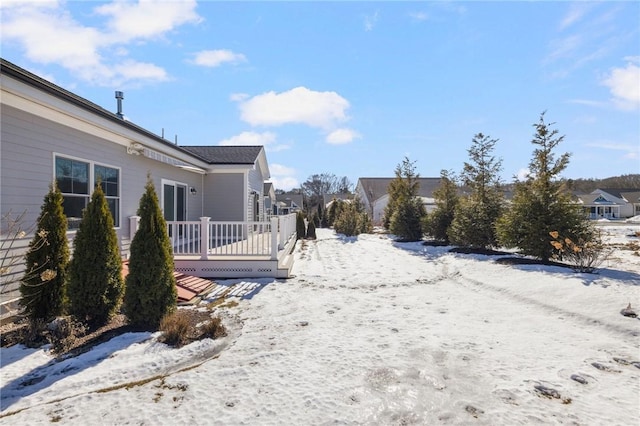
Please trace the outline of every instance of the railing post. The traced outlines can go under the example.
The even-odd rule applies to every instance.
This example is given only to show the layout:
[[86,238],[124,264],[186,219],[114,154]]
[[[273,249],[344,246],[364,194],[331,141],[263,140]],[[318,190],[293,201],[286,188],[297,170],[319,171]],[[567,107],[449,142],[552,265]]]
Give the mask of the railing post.
[[129,224],[130,226],[129,237],[132,241],[138,229],[139,225],[140,216],[130,216],[129,219]]
[[272,217],[270,221],[271,231],[271,260],[276,260],[279,248],[278,241],[278,225],[279,219],[276,217]]
[[209,225],[210,217],[200,217],[200,244],[201,260],[208,260],[209,239],[210,239],[209,229]]

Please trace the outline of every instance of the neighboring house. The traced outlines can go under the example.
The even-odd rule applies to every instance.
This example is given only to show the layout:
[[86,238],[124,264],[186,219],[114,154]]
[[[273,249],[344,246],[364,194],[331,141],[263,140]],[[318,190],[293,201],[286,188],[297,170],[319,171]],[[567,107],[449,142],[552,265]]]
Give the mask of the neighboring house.
[[588,194],[583,194],[577,195],[578,202],[582,205],[585,211],[590,219],[624,219],[640,215],[640,189],[624,189],[603,188],[595,190]]
[[[389,184],[396,178],[359,178],[356,187],[356,194],[362,202],[374,225],[378,225],[382,224],[384,217],[384,210],[388,202],[389,196],[387,191]],[[417,195],[421,198],[428,213],[435,209],[435,201],[432,193],[441,185],[441,178],[418,178],[419,184],[419,190]]]
[[276,208],[274,212],[275,215],[284,215],[298,212],[303,210],[303,194],[284,193],[286,194],[276,194]]
[[[248,237],[248,230],[258,230],[257,225],[236,223],[262,220],[265,211],[264,198],[265,181],[270,177],[264,146],[179,146],[124,119],[119,101],[117,114],[110,112],[5,60],[0,58],[1,115],[0,142],[0,212],[2,216],[2,240],[6,241],[6,219],[24,213],[22,228],[33,230],[49,185],[55,180],[64,196],[63,208],[68,219],[68,235],[71,243],[96,182],[101,182],[112,214],[123,258],[129,257],[129,247],[137,226],[137,209],[149,175],[156,189],[165,218],[173,230],[174,252],[208,261],[213,248],[199,242],[228,242]],[[274,267],[204,267],[190,264],[186,267],[192,275],[212,276],[236,273],[242,276],[269,275],[263,271]],[[232,222],[234,227],[218,231],[209,222]],[[3,283],[21,275],[21,269],[13,268],[12,277],[2,274]],[[273,244],[262,251],[274,257]],[[24,250],[31,236],[16,246]],[[9,254],[17,259],[22,254],[14,250]],[[180,267],[180,260],[176,255],[176,269]],[[289,227],[280,225],[279,229],[289,231]],[[245,252],[235,251],[232,255],[239,256]]]
[[335,199],[336,200],[349,201],[354,199],[355,198],[355,194],[351,193],[337,193],[335,194],[324,194],[323,197],[323,204],[325,209],[328,209]]
[[275,189],[273,183],[269,182],[265,182],[263,191],[264,203],[263,201],[265,219],[269,218],[275,214],[273,210],[276,200]]

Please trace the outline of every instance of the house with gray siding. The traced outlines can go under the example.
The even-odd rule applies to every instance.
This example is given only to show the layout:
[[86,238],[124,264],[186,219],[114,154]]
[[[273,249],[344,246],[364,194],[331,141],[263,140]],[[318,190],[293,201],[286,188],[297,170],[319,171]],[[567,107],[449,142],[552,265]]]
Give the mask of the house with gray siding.
[[[202,276],[264,276],[289,274],[273,263],[289,239],[282,235],[270,235],[268,244],[232,247],[228,244],[257,238],[258,231],[269,234],[271,223],[256,223],[264,220],[264,188],[270,174],[264,146],[180,146],[123,118],[121,111],[111,112],[5,60],[0,58],[1,117],[0,131],[0,212],[2,219],[2,254],[13,260],[21,258],[31,237],[45,195],[51,183],[56,181],[64,197],[63,207],[68,220],[68,236],[71,244],[85,207],[96,184],[102,185],[113,217],[123,260],[129,256],[129,246],[137,228],[137,210],[148,176],[154,184],[175,245],[176,267],[187,261],[184,272]],[[22,271],[18,266],[2,274],[2,302],[13,296]],[[28,234],[8,251],[8,223],[22,214],[20,225]],[[271,262],[269,266],[245,263],[240,267],[230,262],[239,260],[243,255],[264,256]],[[213,267],[213,241],[226,243],[226,252],[214,260],[227,263]],[[288,225],[276,224],[276,230],[289,232]],[[196,266],[193,258],[205,263]]]

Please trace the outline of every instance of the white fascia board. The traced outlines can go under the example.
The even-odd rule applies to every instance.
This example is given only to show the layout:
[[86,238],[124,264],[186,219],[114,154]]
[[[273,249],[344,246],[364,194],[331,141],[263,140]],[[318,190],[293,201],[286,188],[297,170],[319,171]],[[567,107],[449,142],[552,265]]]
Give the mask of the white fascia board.
[[206,163],[182,151],[171,149],[171,146],[160,142],[119,124],[51,95],[2,74],[0,81],[1,92],[0,101],[2,105],[7,105],[26,112],[100,138],[116,144],[128,147],[133,143],[139,143],[149,148],[191,164],[199,168],[206,169],[210,166]]

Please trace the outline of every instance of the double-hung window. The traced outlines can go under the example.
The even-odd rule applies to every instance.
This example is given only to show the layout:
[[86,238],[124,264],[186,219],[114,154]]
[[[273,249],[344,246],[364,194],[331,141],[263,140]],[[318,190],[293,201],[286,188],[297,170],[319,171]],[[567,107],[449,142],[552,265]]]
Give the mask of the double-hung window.
[[112,215],[115,227],[120,227],[120,169],[99,164],[79,159],[60,156],[55,156],[55,177],[57,185],[63,196],[63,209],[68,221],[69,230],[77,229],[81,221],[84,208],[88,205],[93,188],[99,183],[105,195],[109,209]]

